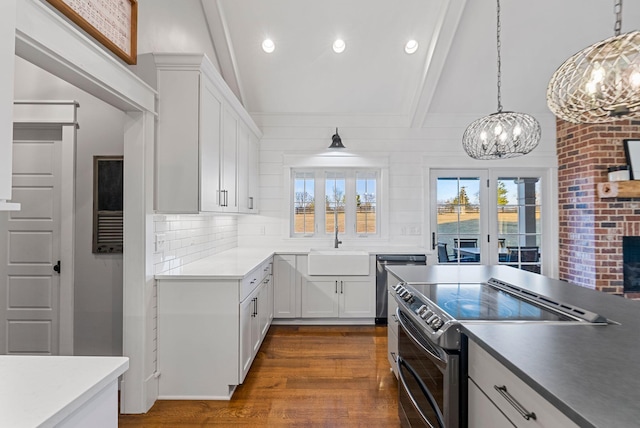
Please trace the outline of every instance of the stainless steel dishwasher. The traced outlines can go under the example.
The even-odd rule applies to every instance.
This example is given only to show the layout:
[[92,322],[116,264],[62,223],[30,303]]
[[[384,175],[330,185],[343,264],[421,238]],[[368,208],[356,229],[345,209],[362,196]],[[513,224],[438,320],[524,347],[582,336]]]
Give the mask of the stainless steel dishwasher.
[[387,283],[387,273],[385,269],[386,265],[426,265],[426,256],[423,254],[378,254],[376,257],[377,264],[376,268],[376,314],[375,323],[381,325],[387,325],[387,308],[388,304]]

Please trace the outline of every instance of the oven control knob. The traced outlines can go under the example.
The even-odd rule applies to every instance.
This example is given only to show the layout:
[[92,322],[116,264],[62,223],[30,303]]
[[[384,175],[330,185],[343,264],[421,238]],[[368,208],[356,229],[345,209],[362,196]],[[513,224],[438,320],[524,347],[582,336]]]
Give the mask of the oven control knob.
[[413,296],[414,295],[410,292],[406,290],[405,289],[405,293],[402,295],[401,296],[404,301],[409,301]]
[[403,289],[405,288],[399,283],[394,286],[393,285],[393,290],[397,293]]
[[425,320],[429,319],[433,314],[433,312],[425,307],[425,311],[423,311],[420,315],[421,318]]
[[439,329],[444,324],[443,320],[438,317],[437,317],[431,321],[430,324],[431,328],[435,331]]

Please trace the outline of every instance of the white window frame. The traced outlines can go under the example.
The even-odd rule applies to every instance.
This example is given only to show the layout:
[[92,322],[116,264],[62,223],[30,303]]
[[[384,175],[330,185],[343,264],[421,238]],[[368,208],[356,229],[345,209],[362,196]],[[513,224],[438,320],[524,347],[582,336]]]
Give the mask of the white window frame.
[[[289,220],[289,238],[325,238],[332,237],[334,232],[326,232],[326,214],[325,205],[327,173],[339,173],[344,175],[345,183],[345,231],[340,233],[341,238],[368,238],[377,239],[383,236],[381,201],[383,184],[383,169],[374,167],[310,168],[290,168],[288,175],[290,182],[288,194],[289,202],[288,216]],[[357,233],[356,188],[356,177],[358,172],[376,173],[376,233]],[[315,208],[314,217],[315,225],[313,233],[296,233],[294,217],[295,195],[295,176],[297,172],[314,173],[314,188]]]

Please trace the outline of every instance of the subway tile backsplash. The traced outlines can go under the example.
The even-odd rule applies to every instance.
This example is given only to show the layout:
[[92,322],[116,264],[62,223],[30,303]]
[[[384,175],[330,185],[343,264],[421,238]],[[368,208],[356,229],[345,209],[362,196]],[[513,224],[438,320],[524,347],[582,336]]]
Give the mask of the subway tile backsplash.
[[205,257],[237,247],[238,225],[237,217],[208,214],[195,214],[191,215],[154,215],[154,273],[159,274]]

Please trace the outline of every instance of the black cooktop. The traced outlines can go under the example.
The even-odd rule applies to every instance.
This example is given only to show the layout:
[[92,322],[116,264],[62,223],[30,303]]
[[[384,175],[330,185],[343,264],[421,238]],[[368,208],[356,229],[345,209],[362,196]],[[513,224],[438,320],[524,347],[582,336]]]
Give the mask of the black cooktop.
[[455,319],[462,321],[482,320],[489,321],[573,321],[572,318],[519,298],[509,293],[485,283],[439,283],[435,284],[417,283],[410,283],[410,285]]

